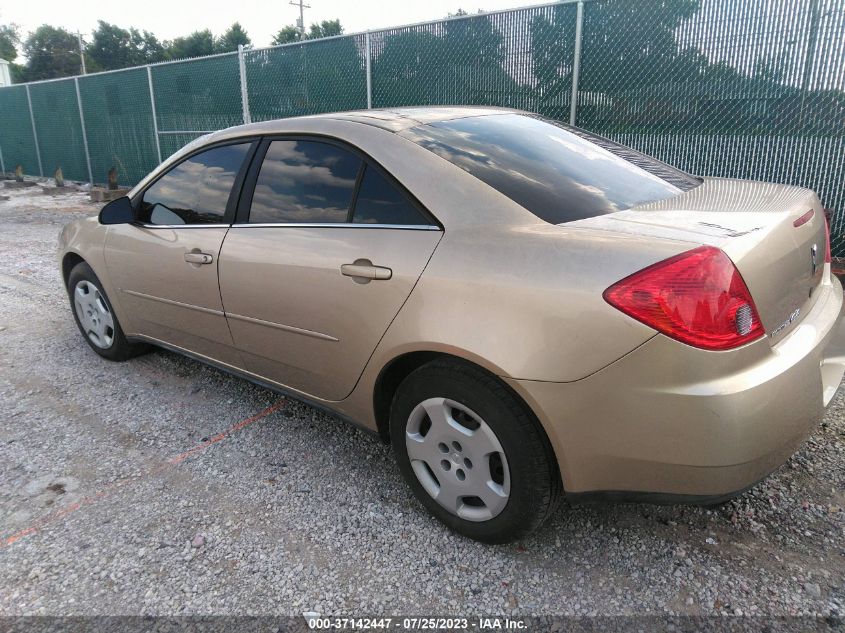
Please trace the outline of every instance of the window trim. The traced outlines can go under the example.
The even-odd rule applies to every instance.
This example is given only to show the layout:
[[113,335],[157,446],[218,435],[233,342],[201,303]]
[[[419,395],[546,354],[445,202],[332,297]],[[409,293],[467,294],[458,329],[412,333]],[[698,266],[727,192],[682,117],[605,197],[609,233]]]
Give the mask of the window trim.
[[[410,191],[380,164],[359,148],[345,141],[326,135],[293,133],[291,134],[272,134],[262,137],[252,159],[249,170],[244,179],[232,227],[252,227],[261,228],[280,227],[303,228],[365,228],[443,231],[443,226],[427,208],[422,205]],[[260,170],[271,142],[281,140],[317,142],[332,145],[355,155],[362,161],[353,190],[346,223],[249,223],[249,217],[251,205]],[[369,167],[373,168],[395,188],[429,223],[409,225],[352,223],[352,215],[357,204],[357,199],[364,174]]]
[[359,192],[369,164],[365,159],[361,159],[361,161],[349,205],[347,212],[346,224],[353,224],[354,212],[357,206]]
[[280,227],[303,228],[346,228],[363,229],[368,228],[383,229],[442,231],[441,227],[435,225],[419,224],[386,224],[364,223],[237,223],[232,225],[232,228],[276,228]]
[[147,223],[139,220],[132,222],[133,226],[148,229],[190,229],[217,228],[229,226],[233,223],[238,202],[243,192],[243,182],[253,161],[261,138],[253,134],[248,136],[211,143],[198,148],[185,156],[162,172],[156,175],[154,179],[147,183],[142,190],[136,193],[132,200],[133,210],[137,219],[143,199],[149,189],[183,163],[200,154],[213,149],[234,145],[249,144],[241,166],[236,176],[229,194],[224,214],[220,222],[168,225]]

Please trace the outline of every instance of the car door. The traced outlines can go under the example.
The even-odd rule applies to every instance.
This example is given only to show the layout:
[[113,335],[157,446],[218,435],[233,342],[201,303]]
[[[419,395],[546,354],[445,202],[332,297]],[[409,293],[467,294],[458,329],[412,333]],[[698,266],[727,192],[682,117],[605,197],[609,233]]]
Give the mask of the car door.
[[234,342],[250,372],[320,399],[339,401],[351,392],[376,345],[411,292],[443,233],[427,212],[382,169],[351,148],[331,141],[302,137],[264,140],[244,188],[238,215],[223,244],[219,266],[221,295]]
[[248,159],[257,143],[246,141],[217,146],[190,155],[157,179],[134,199],[137,223],[111,226],[105,242],[106,265],[117,289],[120,303],[128,314],[135,334],[140,334],[237,367],[244,365],[234,347],[224,314],[218,285],[217,266],[221,245],[234,216],[237,199]]

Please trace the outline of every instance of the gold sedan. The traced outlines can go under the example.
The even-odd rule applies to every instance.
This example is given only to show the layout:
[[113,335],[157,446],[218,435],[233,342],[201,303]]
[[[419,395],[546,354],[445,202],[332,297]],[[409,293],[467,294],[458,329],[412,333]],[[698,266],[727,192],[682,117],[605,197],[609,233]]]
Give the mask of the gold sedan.
[[156,344],[337,413],[392,442],[400,468],[420,501],[438,518],[462,534],[487,542],[512,541],[539,526],[564,494],[571,501],[599,498],[716,503],[743,490],[783,463],[811,431],[839,386],[845,367],[840,324],[844,293],[831,271],[826,217],[814,192],[796,187],[693,176],[588,132],[518,111],[486,108],[411,108],[314,116],[238,126],[200,138],[176,153],[121,199],[108,204],[98,217],[71,223],[60,234],[60,262],[74,317],[91,349],[108,360],[125,360]]

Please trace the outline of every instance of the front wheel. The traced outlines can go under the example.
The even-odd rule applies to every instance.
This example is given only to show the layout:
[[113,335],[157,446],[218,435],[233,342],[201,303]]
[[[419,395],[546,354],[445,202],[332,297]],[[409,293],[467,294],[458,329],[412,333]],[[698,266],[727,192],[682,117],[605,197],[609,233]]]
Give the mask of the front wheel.
[[488,543],[501,543],[514,540],[536,529],[554,509],[561,493],[560,475],[547,437],[529,410],[496,377],[468,363],[450,360],[436,360],[412,372],[398,388],[391,407],[391,439],[401,471],[416,495],[431,513],[454,530],[468,537]]
[[76,323],[85,340],[96,353],[111,361],[124,361],[146,351],[148,347],[144,344],[130,343],[125,337],[117,318],[97,276],[87,263],[81,261],[72,269],[68,278],[67,290]]

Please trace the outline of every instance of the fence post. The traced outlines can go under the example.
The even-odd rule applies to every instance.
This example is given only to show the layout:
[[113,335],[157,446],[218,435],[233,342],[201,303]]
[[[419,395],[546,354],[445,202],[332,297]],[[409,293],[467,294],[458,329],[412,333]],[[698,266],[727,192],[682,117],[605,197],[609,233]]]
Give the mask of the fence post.
[[247,79],[246,75],[244,49],[242,44],[238,44],[238,56],[240,79],[241,97],[242,101],[243,121],[244,124],[251,123],[251,115],[249,107]]
[[372,83],[371,60],[371,40],[370,33],[368,30],[365,35],[365,45],[366,81],[367,103],[367,109],[372,109]]
[[159,132],[157,120],[157,116],[155,102],[153,84],[151,72],[151,68],[148,64],[146,68],[147,72],[149,91],[154,131],[155,144],[157,153],[158,163],[161,164],[162,160],[160,145]]
[[31,100],[29,85],[25,84],[30,117],[34,140],[39,171],[40,176],[43,177],[44,175],[41,159],[36,127],[34,117]]
[[581,56],[583,19],[584,4],[582,0],[577,3],[576,24],[572,73],[572,85],[570,115],[570,125],[576,125],[577,113],[578,89],[579,85]]
[[85,153],[90,185],[93,187],[93,176],[88,143],[87,138],[86,126],[83,112],[78,77],[74,77],[76,95],[78,104],[79,114],[81,124],[84,149]]

